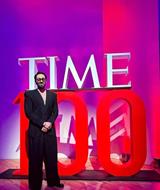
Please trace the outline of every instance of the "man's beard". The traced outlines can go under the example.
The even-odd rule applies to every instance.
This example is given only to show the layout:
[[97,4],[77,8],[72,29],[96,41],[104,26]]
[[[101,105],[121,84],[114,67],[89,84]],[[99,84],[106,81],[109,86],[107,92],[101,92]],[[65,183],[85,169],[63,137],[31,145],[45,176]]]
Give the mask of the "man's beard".
[[41,84],[37,85],[39,89],[44,89],[45,88],[45,84]]

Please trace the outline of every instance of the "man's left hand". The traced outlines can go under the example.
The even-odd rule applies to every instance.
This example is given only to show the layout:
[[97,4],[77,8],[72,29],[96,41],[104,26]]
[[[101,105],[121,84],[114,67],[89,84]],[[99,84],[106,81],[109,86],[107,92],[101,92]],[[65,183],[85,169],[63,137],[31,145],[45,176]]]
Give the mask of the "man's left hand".
[[52,126],[51,122],[45,122],[44,121],[43,126],[49,130]]

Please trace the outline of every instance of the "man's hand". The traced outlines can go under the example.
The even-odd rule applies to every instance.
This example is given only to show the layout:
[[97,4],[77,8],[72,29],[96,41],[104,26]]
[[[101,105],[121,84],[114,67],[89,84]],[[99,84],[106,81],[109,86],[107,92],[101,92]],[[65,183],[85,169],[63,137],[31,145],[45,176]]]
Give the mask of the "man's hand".
[[43,126],[49,130],[49,128],[50,130],[52,126],[51,122],[45,122],[44,121]]
[[45,127],[42,127],[41,131],[45,132],[45,133],[49,130]]

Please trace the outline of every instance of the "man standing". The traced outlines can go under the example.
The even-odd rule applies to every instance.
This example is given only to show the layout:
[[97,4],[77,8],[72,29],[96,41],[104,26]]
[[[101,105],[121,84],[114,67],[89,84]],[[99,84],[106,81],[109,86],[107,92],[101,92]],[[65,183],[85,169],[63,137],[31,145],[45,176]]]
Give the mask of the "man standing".
[[45,73],[41,72],[37,72],[35,76],[35,82],[37,86],[37,89],[31,90],[25,92],[25,101],[24,106],[26,115],[29,120],[28,139],[28,146],[29,168],[29,188],[32,190],[40,190],[42,185],[43,173],[42,174],[43,160],[45,165],[47,183],[49,187],[58,187],[63,189],[64,185],[60,183],[60,179],[58,174],[57,163],[57,143],[55,129],[53,126],[56,119],[58,115],[57,96],[56,94],[49,91],[45,89],[47,77]]

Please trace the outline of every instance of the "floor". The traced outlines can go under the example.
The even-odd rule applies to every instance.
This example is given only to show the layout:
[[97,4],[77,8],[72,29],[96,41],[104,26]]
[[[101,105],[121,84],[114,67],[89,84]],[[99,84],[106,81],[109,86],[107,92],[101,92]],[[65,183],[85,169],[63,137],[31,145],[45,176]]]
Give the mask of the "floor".
[[[117,181],[81,181],[79,180],[77,181],[65,180],[60,181],[66,186],[62,189],[67,190],[159,190],[160,188],[160,182],[143,182]],[[28,181],[23,179],[24,180],[15,179],[17,180],[9,179],[0,179],[0,190],[24,190],[28,189]],[[19,168],[19,160],[0,160],[0,173],[10,168]],[[47,187],[46,181],[43,181],[42,190],[50,190]],[[151,169],[151,166],[146,166],[144,167],[145,169],[147,168]],[[160,169],[157,169],[157,172],[160,172]]]

